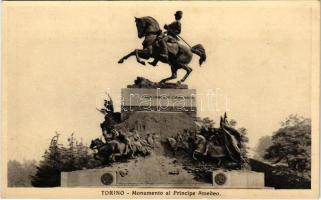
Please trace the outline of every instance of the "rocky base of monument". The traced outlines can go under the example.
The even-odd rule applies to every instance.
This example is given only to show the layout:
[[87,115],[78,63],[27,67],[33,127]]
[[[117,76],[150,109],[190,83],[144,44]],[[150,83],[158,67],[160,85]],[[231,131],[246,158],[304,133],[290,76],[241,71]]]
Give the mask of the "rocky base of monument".
[[128,85],[127,88],[145,88],[154,89],[158,88],[169,89],[188,89],[188,87],[186,84],[170,83],[166,82],[166,83],[157,82],[153,82],[147,79],[148,78],[141,77],[137,77],[133,84],[132,85]]

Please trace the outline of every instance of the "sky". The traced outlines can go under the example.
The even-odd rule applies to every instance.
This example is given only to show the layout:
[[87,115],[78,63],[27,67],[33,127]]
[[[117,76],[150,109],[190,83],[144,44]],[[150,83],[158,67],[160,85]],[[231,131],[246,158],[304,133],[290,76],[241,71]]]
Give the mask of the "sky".
[[[198,108],[204,95],[210,92],[219,92],[221,103],[210,110],[208,107],[198,111],[198,117],[210,117],[218,124],[219,117],[226,112],[230,118],[235,119],[240,127],[244,127],[248,130],[249,146],[255,148],[260,137],[270,135],[280,127],[280,122],[292,113],[310,117],[311,85],[311,8],[302,6],[277,6],[271,2],[265,5],[253,1],[244,3],[236,2],[228,4],[224,2],[99,2],[37,2],[30,4],[22,2],[7,2],[4,6],[4,55],[7,117],[6,126],[8,153],[8,158],[17,160],[32,159],[39,160],[57,131],[61,134],[60,139],[64,142],[73,131],[76,137],[88,144],[92,138],[100,137],[101,131],[99,125],[103,120],[103,116],[95,108],[101,106],[106,91],[116,100],[116,112],[120,109],[118,99],[121,89],[132,83],[137,76],[142,76],[156,82],[170,75],[170,69],[165,63],[155,67],[139,65],[133,57],[121,64],[116,63],[124,55],[137,48],[141,48],[142,41],[137,36],[134,17],[153,16],[162,26],[173,21],[175,10],[183,10],[182,29],[181,36],[192,45],[200,43],[204,45],[207,55],[207,60],[202,67],[198,67],[198,58],[196,54],[190,65],[194,70],[186,82],[191,89],[196,89],[199,96],[197,100]],[[184,75],[183,71],[178,73],[178,79]]]

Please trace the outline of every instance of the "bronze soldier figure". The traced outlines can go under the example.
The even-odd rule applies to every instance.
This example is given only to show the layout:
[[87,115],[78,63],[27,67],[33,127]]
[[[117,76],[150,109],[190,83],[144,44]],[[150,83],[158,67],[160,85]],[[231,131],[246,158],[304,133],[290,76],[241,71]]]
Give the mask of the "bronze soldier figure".
[[165,29],[167,30],[167,33],[170,38],[172,37],[176,40],[174,41],[175,43],[177,39],[178,41],[179,40],[177,36],[178,35],[181,33],[181,25],[180,20],[182,19],[183,13],[182,11],[178,11],[174,14],[175,16],[175,21],[168,25],[165,25],[164,28]]
[[102,113],[102,114],[107,115],[113,116],[114,112],[113,100],[112,99],[108,93],[107,93],[109,100],[108,99],[104,99],[104,107],[100,109],[96,109]]
[[[176,11],[175,15],[174,13],[175,19],[175,21],[169,24],[170,25],[165,24],[164,29],[168,30],[167,31],[167,36],[163,35],[164,36],[160,36],[159,44],[160,48],[160,54],[159,56],[168,62],[168,55],[167,42],[174,43],[178,43],[176,42],[180,39],[177,37],[181,32],[181,25],[180,20],[182,19],[183,13],[182,11]],[[148,63],[152,65],[152,66],[156,66],[158,61],[160,61],[158,59],[154,59],[154,61]]]
[[111,135],[113,128],[114,130],[114,126],[116,123],[110,115],[106,114],[104,118],[105,119],[103,123],[100,124],[100,126],[102,130],[102,134],[106,142],[110,139],[110,133]]

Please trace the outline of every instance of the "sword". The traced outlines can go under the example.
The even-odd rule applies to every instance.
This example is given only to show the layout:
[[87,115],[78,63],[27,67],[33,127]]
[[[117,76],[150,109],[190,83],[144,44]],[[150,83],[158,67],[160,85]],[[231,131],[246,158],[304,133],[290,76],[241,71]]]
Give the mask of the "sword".
[[177,35],[176,36],[178,37],[188,46],[191,48],[192,48],[181,36]]

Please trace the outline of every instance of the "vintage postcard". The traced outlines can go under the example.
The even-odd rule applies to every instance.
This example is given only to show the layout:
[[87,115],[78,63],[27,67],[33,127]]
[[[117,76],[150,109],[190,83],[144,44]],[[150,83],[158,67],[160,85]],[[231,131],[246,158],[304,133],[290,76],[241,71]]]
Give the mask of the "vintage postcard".
[[317,198],[319,194],[319,144],[320,2],[316,1],[4,1],[2,5],[3,16],[2,21],[2,134],[1,141],[2,163],[1,198],[97,198],[120,199],[125,198],[182,199],[267,198]]

